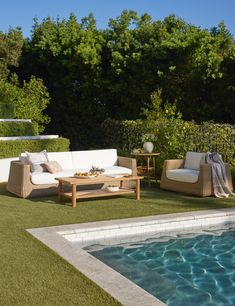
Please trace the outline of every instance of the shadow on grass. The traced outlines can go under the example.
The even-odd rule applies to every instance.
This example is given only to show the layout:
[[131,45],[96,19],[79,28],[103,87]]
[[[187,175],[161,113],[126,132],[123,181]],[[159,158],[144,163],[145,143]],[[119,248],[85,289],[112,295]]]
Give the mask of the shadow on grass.
[[[116,204],[120,205],[123,204],[128,208],[132,207],[134,203],[136,209],[145,208],[146,210],[143,214],[143,209],[141,209],[143,215],[156,213],[157,214],[179,212],[195,210],[215,209],[230,207],[235,207],[235,197],[224,198],[224,199],[212,197],[196,197],[168,191],[162,190],[159,188],[159,184],[153,184],[153,182],[149,188],[145,181],[145,183],[141,185],[141,197],[139,201],[135,200],[135,195],[115,196],[86,199],[77,200],[77,207],[86,206],[104,206],[106,207],[111,204],[115,205]],[[59,202],[57,195],[34,198],[27,199],[23,199],[16,196],[7,191],[5,183],[0,183],[0,201],[4,198],[11,202],[18,202],[24,204],[28,204],[37,203],[56,206],[71,207],[71,199],[67,198],[63,198]]]

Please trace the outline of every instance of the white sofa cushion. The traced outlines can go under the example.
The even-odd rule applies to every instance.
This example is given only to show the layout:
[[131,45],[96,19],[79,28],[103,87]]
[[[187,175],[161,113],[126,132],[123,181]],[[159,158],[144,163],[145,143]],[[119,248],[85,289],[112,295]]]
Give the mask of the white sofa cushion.
[[60,164],[62,168],[66,170],[75,168],[73,166],[72,152],[49,152],[47,153],[48,157],[48,160],[51,161],[56,161]]
[[196,183],[198,180],[199,172],[198,170],[188,169],[174,169],[170,170],[167,170],[166,173],[167,178],[172,180],[177,181],[191,183]]
[[[55,177],[64,177],[73,176],[77,170],[81,172],[85,172],[89,171],[90,168],[79,168],[81,169],[74,169],[64,170],[60,172],[53,173],[53,174],[48,172],[40,173],[32,173],[31,176],[31,182],[34,184],[54,184],[58,183],[55,179]],[[105,170],[104,174],[110,175],[113,174],[132,174],[132,170],[128,168],[116,166],[112,166],[114,167],[108,167],[104,168]]]
[[200,164],[204,162],[205,162],[205,153],[191,152],[187,152],[186,155],[184,167],[186,169],[200,170]]
[[132,174],[132,170],[128,168],[119,166],[113,166],[111,167],[107,167],[103,168],[105,169],[104,175],[109,175],[113,174],[111,175],[120,174],[128,174],[128,175]]
[[55,180],[55,177],[64,177],[73,176],[75,172],[74,168],[69,170],[65,170],[61,172],[57,172],[53,174],[48,172],[40,173],[32,173],[31,176],[31,182],[36,185],[51,184],[57,184],[58,182],[59,181]]
[[77,151],[73,151],[71,152],[73,161],[73,168],[77,168],[78,169],[82,168],[86,168],[90,169],[92,166],[104,168],[110,166],[118,165],[117,164],[117,153],[116,149],[106,149],[104,150],[97,150]]

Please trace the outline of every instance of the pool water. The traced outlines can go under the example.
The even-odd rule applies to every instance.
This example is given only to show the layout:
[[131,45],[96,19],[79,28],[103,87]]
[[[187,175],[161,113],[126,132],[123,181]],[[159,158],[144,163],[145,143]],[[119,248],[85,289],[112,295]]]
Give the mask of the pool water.
[[110,247],[88,248],[88,250],[91,254],[117,271],[150,293],[170,306],[220,306],[235,305],[235,229],[223,231],[215,230],[189,236],[180,234],[177,238],[167,237],[162,237],[154,241],[147,241],[136,244],[120,245]]

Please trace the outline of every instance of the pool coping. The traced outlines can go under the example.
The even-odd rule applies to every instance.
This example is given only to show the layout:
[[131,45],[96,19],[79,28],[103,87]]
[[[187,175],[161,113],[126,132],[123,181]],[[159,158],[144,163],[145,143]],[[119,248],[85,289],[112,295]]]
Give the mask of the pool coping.
[[123,232],[128,231],[129,235],[140,235],[146,236],[146,231],[149,235],[154,231],[158,231],[162,233],[176,230],[182,228],[189,229],[202,228],[207,225],[223,224],[227,222],[235,223],[235,208],[224,208],[220,209],[215,209],[199,211],[152,216],[113,220],[74,224],[40,228],[27,229],[27,231],[59,255],[102,288],[121,303],[128,306],[138,306],[149,305],[162,306],[167,305],[108,266],[85,251],[82,247],[92,244],[97,238],[102,239],[107,245],[111,244],[112,239],[112,235],[115,235],[115,239],[119,239],[119,243],[125,242],[123,239]]

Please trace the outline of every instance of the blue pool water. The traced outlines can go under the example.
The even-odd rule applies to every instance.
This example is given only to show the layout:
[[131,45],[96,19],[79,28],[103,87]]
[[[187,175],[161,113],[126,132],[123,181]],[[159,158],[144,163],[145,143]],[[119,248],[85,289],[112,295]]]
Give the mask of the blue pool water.
[[220,231],[216,230],[191,237],[184,235],[179,235],[175,240],[170,237],[162,237],[160,241],[148,241],[135,244],[123,245],[94,249],[90,248],[90,253],[144,289],[170,306],[220,306],[235,305],[235,230]]

